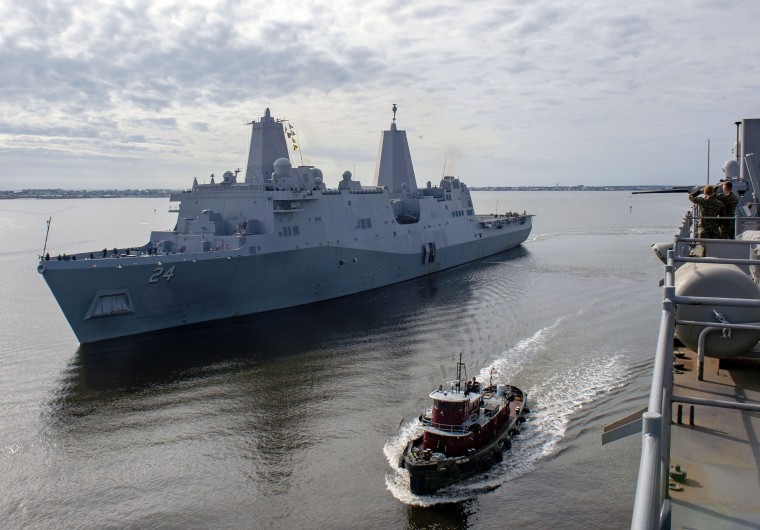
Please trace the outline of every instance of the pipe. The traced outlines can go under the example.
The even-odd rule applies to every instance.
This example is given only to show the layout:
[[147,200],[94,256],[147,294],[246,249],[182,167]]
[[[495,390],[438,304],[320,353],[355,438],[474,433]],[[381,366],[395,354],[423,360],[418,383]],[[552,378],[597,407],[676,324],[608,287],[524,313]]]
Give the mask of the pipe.
[[723,328],[712,326],[708,326],[703,329],[700,333],[698,340],[698,351],[697,374],[697,378],[699,381],[703,381],[704,362],[705,352],[705,342],[707,334],[713,331],[721,331]]
[[[733,329],[756,330],[760,329],[760,323],[746,323],[742,324],[736,323],[722,323],[719,327],[721,329]],[[709,326],[717,327],[716,326],[715,322],[696,321],[684,320],[676,320],[677,325]]]
[[754,299],[729,298],[711,297],[679,296],[675,296],[672,301],[677,304],[699,305],[714,306],[747,307],[756,308],[760,307],[760,300]]
[[753,412],[760,412],[760,404],[756,403],[743,403],[730,401],[699,398],[688,396],[673,396],[672,399],[673,402],[707,406]]

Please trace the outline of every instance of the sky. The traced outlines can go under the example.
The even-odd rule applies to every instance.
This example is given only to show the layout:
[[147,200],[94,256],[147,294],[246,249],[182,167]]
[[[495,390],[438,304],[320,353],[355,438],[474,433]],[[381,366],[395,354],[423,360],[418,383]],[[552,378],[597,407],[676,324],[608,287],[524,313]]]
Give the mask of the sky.
[[706,180],[709,139],[711,180],[717,180],[735,142],[735,120],[760,117],[760,2],[753,0],[627,0],[511,0],[183,1],[0,0],[0,191],[33,188],[100,189],[189,188],[194,178],[207,183],[210,174],[245,167],[251,126],[267,109],[294,126],[300,147],[290,158],[322,169],[328,186],[336,186],[346,169],[365,184],[372,185],[381,132],[391,126],[393,102],[398,105],[397,125],[406,131],[419,186],[444,174],[457,176],[470,186],[698,184]]

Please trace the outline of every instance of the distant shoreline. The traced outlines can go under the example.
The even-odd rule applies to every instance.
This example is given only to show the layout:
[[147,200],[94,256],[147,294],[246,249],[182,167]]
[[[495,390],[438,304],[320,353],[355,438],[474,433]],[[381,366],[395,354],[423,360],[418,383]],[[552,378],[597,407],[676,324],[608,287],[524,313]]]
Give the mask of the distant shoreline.
[[19,191],[0,191],[0,200],[5,199],[71,199],[94,198],[167,198],[173,193],[178,193],[183,190],[163,189],[133,190],[74,190],[52,189],[28,189]]

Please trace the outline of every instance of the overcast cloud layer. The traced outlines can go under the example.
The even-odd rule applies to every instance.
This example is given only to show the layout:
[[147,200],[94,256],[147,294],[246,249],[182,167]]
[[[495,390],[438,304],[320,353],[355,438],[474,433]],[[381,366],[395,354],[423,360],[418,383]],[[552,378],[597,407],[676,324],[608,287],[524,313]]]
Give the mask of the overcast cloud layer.
[[635,2],[550,0],[518,1],[260,1],[109,1],[0,0],[0,189],[45,188],[181,188],[245,164],[250,122],[270,107],[274,116],[289,119],[296,129],[304,162],[323,168],[328,185],[335,185],[346,168],[367,184],[371,184],[381,131],[391,124],[391,103],[398,103],[398,125],[407,132],[419,184],[439,179],[444,169],[472,186],[513,185],[694,184],[705,180],[708,137],[712,140],[711,174],[716,178],[733,145],[735,120],[760,116],[760,2],[746,1]]

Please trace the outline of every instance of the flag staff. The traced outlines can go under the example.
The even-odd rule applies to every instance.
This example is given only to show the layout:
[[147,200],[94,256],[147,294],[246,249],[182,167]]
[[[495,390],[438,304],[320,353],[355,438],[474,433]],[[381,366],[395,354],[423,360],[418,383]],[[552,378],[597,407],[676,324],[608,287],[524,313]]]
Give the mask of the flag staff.
[[46,235],[42,253],[41,258],[45,258],[44,257],[46,253],[46,247],[48,239],[51,221],[52,220],[52,216],[50,216],[46,223],[47,225]]

